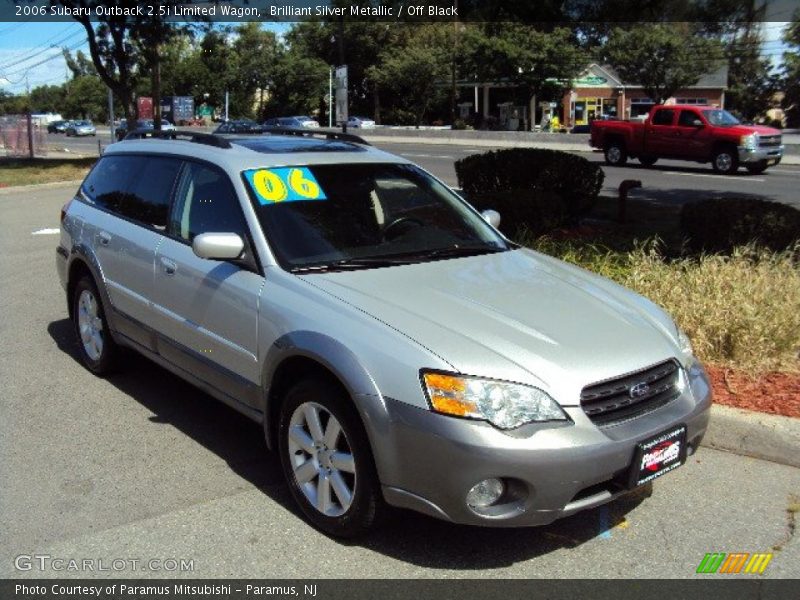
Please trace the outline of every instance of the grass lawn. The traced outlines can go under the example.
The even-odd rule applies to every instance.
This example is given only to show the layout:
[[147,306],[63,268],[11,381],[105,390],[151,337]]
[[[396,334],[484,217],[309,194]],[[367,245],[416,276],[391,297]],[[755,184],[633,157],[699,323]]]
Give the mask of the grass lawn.
[[97,161],[97,157],[88,157],[84,158],[40,158],[32,159],[0,158],[0,188],[5,187],[83,179],[91,166]]

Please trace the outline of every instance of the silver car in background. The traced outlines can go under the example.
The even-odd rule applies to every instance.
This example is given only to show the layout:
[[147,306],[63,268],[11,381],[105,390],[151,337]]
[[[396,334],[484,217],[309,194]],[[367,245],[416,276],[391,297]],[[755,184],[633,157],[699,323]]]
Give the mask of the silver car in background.
[[109,147],[63,211],[57,267],[86,367],[101,376],[118,367],[120,347],[132,348],[262,425],[269,449],[278,451],[291,493],[310,522],[328,534],[354,537],[370,528],[389,504],[457,523],[506,527],[540,525],[610,501],[680,466],[699,445],[708,423],[712,391],[685,335],[663,311],[648,300],[601,277],[510,242],[495,229],[497,213],[479,214],[443,183],[405,159],[375,149],[354,136],[319,132],[233,137],[181,134],[175,139],[128,140]]

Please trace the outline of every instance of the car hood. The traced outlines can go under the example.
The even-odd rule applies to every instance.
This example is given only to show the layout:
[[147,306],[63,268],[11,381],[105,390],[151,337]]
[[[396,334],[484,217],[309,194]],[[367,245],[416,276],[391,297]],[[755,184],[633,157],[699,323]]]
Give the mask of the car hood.
[[564,405],[578,404],[580,391],[586,385],[634,371],[679,355],[673,322],[651,302],[607,280],[557,260],[524,249],[501,253],[368,270],[303,275],[305,281],[376,318],[428,349],[462,373],[530,384],[545,389]]
[[767,136],[782,135],[781,131],[770,127],[758,125],[738,125],[724,129],[736,135],[748,135],[752,133],[757,133],[762,136]]

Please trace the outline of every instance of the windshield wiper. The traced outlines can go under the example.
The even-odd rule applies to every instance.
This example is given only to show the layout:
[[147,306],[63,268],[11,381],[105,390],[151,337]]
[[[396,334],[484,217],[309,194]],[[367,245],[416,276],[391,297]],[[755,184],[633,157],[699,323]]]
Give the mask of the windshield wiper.
[[472,256],[485,254],[503,252],[508,249],[490,245],[470,245],[464,246],[456,244],[455,245],[446,247],[420,251],[407,256],[430,258],[444,258]]
[[388,257],[354,257],[335,261],[327,263],[293,267],[290,272],[297,274],[307,273],[328,272],[343,270],[352,270],[383,267],[407,264],[411,264],[418,261],[411,260],[405,257],[399,257],[392,256]]

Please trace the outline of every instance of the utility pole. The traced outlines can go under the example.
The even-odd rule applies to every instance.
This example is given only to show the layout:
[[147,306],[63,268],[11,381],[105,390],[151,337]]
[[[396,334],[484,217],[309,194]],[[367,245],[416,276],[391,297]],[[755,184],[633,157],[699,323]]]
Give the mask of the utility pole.
[[457,15],[458,5],[458,0],[454,0],[454,8],[456,13],[453,20],[454,30],[453,52],[452,56],[451,67],[451,128],[454,126],[456,117],[457,87],[456,82],[457,72],[456,65],[458,52],[459,38],[459,23]]
[[333,96],[333,67],[329,67],[329,83],[328,106],[328,127],[332,129],[332,122],[333,118],[332,115],[335,102]]
[[[337,34],[339,60],[340,66],[345,66],[344,32],[344,18],[340,17],[338,24],[338,36]],[[342,121],[342,132],[345,133],[347,132],[347,124],[346,119]]]
[[226,89],[225,94],[225,122],[228,122],[229,118],[229,93]]
[[113,93],[111,89],[112,88],[108,88],[108,109],[110,128],[110,143],[114,143],[115,139],[115,131],[114,114]]

